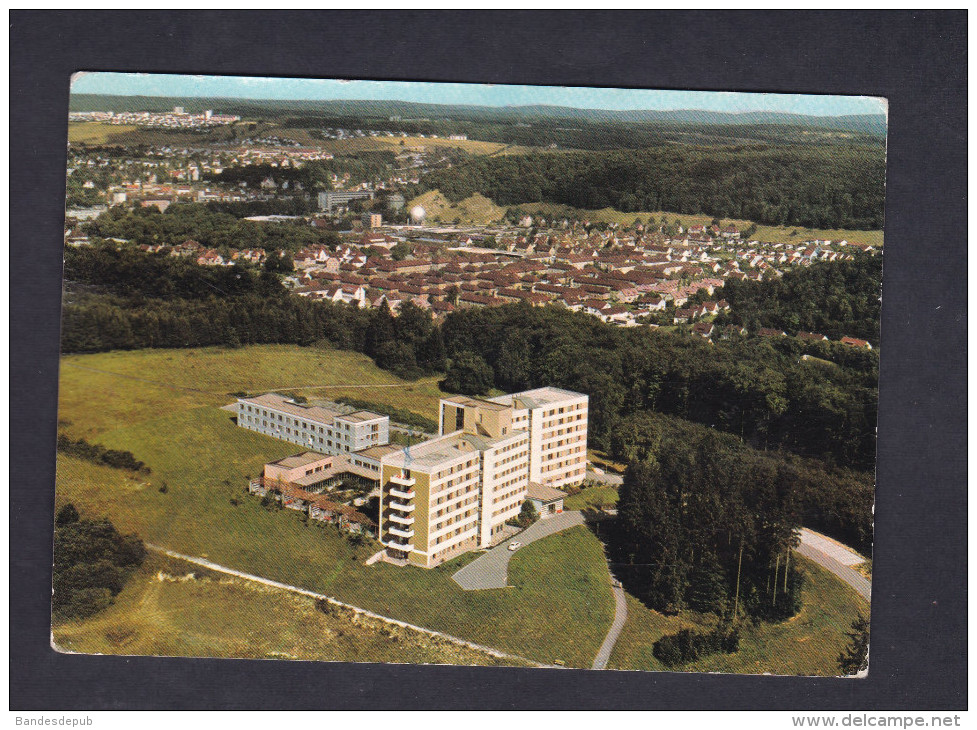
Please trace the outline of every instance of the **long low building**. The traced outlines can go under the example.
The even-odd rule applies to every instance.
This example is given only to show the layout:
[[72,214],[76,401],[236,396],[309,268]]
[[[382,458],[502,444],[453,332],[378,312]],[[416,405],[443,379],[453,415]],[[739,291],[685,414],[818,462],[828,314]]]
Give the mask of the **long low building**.
[[275,393],[270,393],[251,398],[239,398],[237,404],[237,426],[295,444],[314,451],[327,454],[342,454],[360,451],[389,443],[389,417],[363,410],[345,414],[319,406],[303,404]]

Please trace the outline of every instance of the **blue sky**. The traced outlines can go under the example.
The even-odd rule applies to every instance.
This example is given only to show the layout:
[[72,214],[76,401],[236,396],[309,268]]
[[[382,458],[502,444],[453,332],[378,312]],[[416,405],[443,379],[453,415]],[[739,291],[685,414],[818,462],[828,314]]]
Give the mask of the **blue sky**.
[[876,97],[621,89],[573,87],[339,80],[90,72],[76,75],[71,88],[74,93],[192,97],[196,96],[268,99],[334,100],[339,99],[375,99],[447,104],[469,104],[489,106],[540,104],[611,110],[649,109],[663,110],[692,109],[727,112],[774,111],[823,116],[886,113],[885,100]]

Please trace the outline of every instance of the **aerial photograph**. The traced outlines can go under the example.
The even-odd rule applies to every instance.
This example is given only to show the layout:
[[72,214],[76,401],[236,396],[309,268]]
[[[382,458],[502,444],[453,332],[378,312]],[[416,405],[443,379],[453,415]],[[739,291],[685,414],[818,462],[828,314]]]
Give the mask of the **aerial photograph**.
[[68,117],[51,645],[64,653],[597,670],[863,677],[868,674],[888,106],[878,97],[323,79],[82,72],[72,78]]

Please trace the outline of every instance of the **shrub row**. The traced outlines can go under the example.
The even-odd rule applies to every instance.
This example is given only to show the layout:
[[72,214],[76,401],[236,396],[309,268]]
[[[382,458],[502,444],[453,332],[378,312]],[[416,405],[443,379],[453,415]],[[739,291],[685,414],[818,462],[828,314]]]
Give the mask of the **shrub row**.
[[91,462],[106,465],[113,468],[137,471],[146,474],[150,473],[150,469],[144,462],[137,460],[131,452],[125,451],[108,449],[96,444],[91,444],[83,439],[73,440],[64,434],[58,434],[57,451]]
[[709,632],[697,632],[690,629],[684,629],[674,634],[664,636],[653,644],[653,655],[665,665],[672,666],[691,661],[704,656],[717,653],[735,653],[739,646],[739,633],[737,628],[721,624]]

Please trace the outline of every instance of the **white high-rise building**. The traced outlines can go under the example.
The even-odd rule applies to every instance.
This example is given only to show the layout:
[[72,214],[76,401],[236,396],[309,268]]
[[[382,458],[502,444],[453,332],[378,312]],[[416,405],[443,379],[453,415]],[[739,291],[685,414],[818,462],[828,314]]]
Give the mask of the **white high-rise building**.
[[582,482],[586,471],[587,395],[551,388],[487,399],[458,396],[440,400],[440,436],[381,458],[380,539],[391,557],[429,568],[469,550],[489,546],[501,539],[505,523],[518,515],[532,485],[561,486]]
[[589,399],[586,395],[551,387],[545,387],[523,392],[489,399],[489,401],[513,407],[513,428],[525,428],[530,433],[530,481],[554,487],[560,487],[582,482],[585,476],[587,457],[587,432]]

